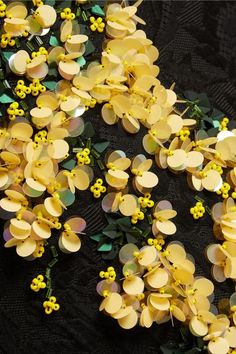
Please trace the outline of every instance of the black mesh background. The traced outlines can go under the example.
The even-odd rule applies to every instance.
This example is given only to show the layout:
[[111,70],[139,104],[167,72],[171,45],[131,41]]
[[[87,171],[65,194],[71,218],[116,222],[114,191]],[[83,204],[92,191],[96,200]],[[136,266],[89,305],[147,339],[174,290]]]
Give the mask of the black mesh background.
[[[75,204],[68,211],[69,215],[77,213],[85,217],[88,223],[87,235],[83,237],[82,248],[77,254],[60,256],[59,263],[53,268],[54,292],[61,305],[61,311],[51,316],[44,316],[41,305],[44,298],[28,289],[33,277],[43,271],[48,260],[46,255],[44,259],[33,262],[27,262],[18,258],[13,249],[9,250],[4,249],[2,240],[0,244],[0,354],[85,354],[90,353],[111,354],[153,354],[159,353],[160,343],[164,343],[169,339],[178,340],[177,331],[168,324],[159,326],[155,325],[150,329],[138,328],[129,331],[121,330],[115,321],[99,313],[98,309],[101,298],[97,295],[95,290],[99,271],[106,266],[96,251],[96,245],[88,236],[101,228],[104,223],[98,201],[94,201],[88,192],[79,194]],[[145,30],[160,51],[159,65],[161,70],[160,78],[167,87],[175,81],[177,93],[189,89],[206,92],[218,108],[231,118],[235,118],[236,110],[236,86],[235,63],[236,39],[236,3],[227,1],[145,1],[139,8],[139,16],[145,19],[147,23]],[[214,240],[212,233],[212,224],[209,216],[205,216],[201,222],[194,222],[189,213],[189,208],[193,203],[194,192],[188,190],[185,175],[175,176],[166,171],[157,171],[160,180],[155,197],[169,199],[178,211],[177,223],[178,231],[174,238],[183,242],[188,252],[195,257],[198,273],[210,277],[210,267],[203,255],[205,246]],[[112,148],[123,148],[129,156],[142,152],[141,132],[135,137],[128,136],[121,128],[105,126],[99,116],[99,108],[86,114],[86,119],[91,121],[96,129],[96,138],[104,138],[112,141]],[[223,296],[229,296],[234,287],[230,284],[216,285],[216,300]]]

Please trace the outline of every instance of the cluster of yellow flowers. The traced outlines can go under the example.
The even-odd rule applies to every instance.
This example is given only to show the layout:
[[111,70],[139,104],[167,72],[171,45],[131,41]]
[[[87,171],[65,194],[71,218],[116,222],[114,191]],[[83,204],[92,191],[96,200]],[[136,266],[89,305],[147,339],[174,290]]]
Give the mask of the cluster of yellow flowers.
[[[236,130],[228,131],[229,118],[224,118],[220,124],[219,131],[216,137],[200,138],[192,132],[197,122],[191,118],[184,118],[187,114],[187,109],[181,114],[174,106],[178,101],[172,88],[166,90],[156,78],[160,70],[154,63],[158,56],[158,52],[144,32],[136,29],[136,22],[142,22],[135,15],[137,5],[123,7],[117,3],[108,6],[106,14],[106,33],[111,39],[107,41],[102,57],[100,70],[107,71],[106,79],[102,83],[99,97],[95,97],[99,101],[108,101],[102,107],[102,116],[107,125],[115,124],[120,120],[125,130],[134,134],[140,129],[140,123],[149,130],[143,139],[144,149],[155,158],[158,167],[164,169],[168,168],[175,173],[187,172],[187,180],[190,187],[197,191],[206,190],[222,196],[225,201],[215,204],[212,209],[215,237],[223,244],[212,244],[207,249],[207,257],[213,265],[212,272],[215,279],[221,282],[227,278],[236,279],[236,227],[236,207],[233,198],[236,198],[235,158]],[[232,353],[236,349],[235,294],[229,300],[231,312],[228,317],[224,314],[212,314],[209,297],[213,292],[213,284],[205,278],[194,278],[195,266],[179,243],[170,243],[164,251],[157,239],[160,234],[164,236],[173,234],[176,230],[175,225],[169,220],[177,214],[172,208],[163,204],[155,207],[152,231],[155,239],[148,239],[148,245],[139,250],[135,245],[129,244],[120,249],[120,262],[124,264],[123,271],[125,279],[122,284],[124,292],[119,295],[119,285],[106,279],[99,283],[97,289],[100,295],[105,297],[99,309],[117,320],[121,327],[129,329],[135,326],[139,321],[140,326],[150,327],[153,322],[162,323],[174,317],[181,321],[188,323],[191,331],[194,335],[203,337],[208,343],[208,351],[212,354],[221,354]],[[107,166],[106,180],[109,185],[119,191],[104,197],[102,205],[105,211],[119,210],[122,214],[131,216],[137,212],[135,197],[123,193],[128,181],[126,170],[130,165],[123,154],[115,152]],[[136,176],[135,187],[142,194],[150,186],[138,182],[144,171],[135,165],[131,171]],[[196,219],[204,214],[205,206],[198,204],[190,211]],[[226,183],[221,177],[227,168]]]

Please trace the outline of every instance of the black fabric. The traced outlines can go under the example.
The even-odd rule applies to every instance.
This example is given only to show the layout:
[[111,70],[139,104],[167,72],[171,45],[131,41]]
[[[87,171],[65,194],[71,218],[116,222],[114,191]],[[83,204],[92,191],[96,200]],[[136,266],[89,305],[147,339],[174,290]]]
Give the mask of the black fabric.
[[[152,354],[160,353],[159,346],[169,340],[178,340],[178,331],[169,324],[159,326],[155,325],[150,329],[138,328],[128,331],[122,330],[115,321],[97,312],[101,299],[96,292],[96,285],[99,271],[107,266],[96,251],[96,244],[87,236],[101,229],[103,225],[103,218],[99,201],[94,201],[89,192],[79,193],[75,204],[68,210],[67,215],[79,214],[88,221],[87,235],[83,237],[81,250],[75,255],[60,255],[58,264],[53,268],[53,288],[61,307],[59,312],[50,316],[44,316],[42,306],[43,296],[32,292],[29,287],[32,277],[44,271],[50,255],[46,255],[42,260],[28,262],[17,257],[14,249],[6,250],[0,243],[0,354],[84,354],[92,353],[105,354],[138,353]],[[236,116],[236,87],[235,64],[236,38],[236,3],[228,1],[175,1],[144,1],[139,10],[139,16],[146,20],[147,25],[144,29],[160,51],[159,65],[161,70],[159,78],[167,87],[176,81],[176,91],[180,93],[187,89],[207,93],[216,106],[232,119]],[[208,214],[200,221],[193,221],[188,210],[193,203],[195,193],[188,188],[185,175],[176,176],[166,171],[156,169],[160,181],[156,191],[156,199],[169,199],[178,213],[176,220],[178,231],[171,239],[183,241],[188,252],[195,257],[198,274],[210,277],[210,265],[203,256],[206,245],[215,240],[212,234],[212,222]],[[130,156],[143,152],[141,141],[143,130],[135,137],[127,135],[120,126],[108,127],[102,122],[98,108],[86,114],[86,120],[90,120],[96,129],[96,139],[103,138],[111,141],[113,148],[121,148]],[[229,296],[234,286],[230,283],[216,284],[216,301],[224,296]],[[208,198],[210,194],[205,194],[204,198]]]

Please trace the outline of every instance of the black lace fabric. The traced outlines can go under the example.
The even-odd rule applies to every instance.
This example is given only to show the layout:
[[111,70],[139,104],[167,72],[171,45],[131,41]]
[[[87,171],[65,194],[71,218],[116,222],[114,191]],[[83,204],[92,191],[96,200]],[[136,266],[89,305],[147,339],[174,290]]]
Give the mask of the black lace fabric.
[[[115,320],[104,315],[98,311],[101,298],[96,292],[99,271],[108,266],[96,250],[96,243],[88,237],[104,226],[104,220],[99,201],[93,199],[90,192],[78,193],[75,204],[66,212],[67,216],[78,214],[85,218],[88,224],[87,235],[82,236],[82,248],[78,253],[70,255],[59,255],[59,261],[52,270],[53,284],[53,291],[61,306],[60,311],[49,316],[45,315],[42,308],[43,296],[30,290],[30,283],[33,278],[44,271],[50,258],[49,252],[40,260],[28,262],[19,258],[13,249],[4,249],[2,240],[0,244],[0,354],[86,354],[90,353],[105,354],[155,354],[160,353],[160,345],[170,340],[178,341],[177,322],[174,329],[170,323],[162,325],[153,324],[151,329],[138,327],[128,331],[121,329]],[[139,8],[139,14],[147,23],[144,30],[160,51],[159,65],[161,70],[159,78],[165,86],[170,86],[174,81],[177,94],[190,89],[199,92],[206,92],[213,103],[231,119],[236,119],[236,74],[235,70],[236,32],[236,2],[227,1],[145,1]],[[206,214],[200,221],[194,221],[189,213],[190,206],[194,204],[194,192],[188,188],[185,175],[176,175],[154,168],[159,177],[159,184],[155,191],[155,200],[169,199],[178,213],[176,221],[178,231],[170,240],[180,240],[185,246],[187,251],[195,257],[197,274],[211,278],[210,265],[203,256],[206,245],[215,241],[212,232],[212,222],[210,216]],[[124,149],[129,157],[143,152],[142,143],[143,130],[135,136],[127,135],[120,126],[113,127],[105,126],[100,117],[100,107],[86,113],[85,120],[91,121],[96,130],[95,140],[104,139],[111,140],[111,149]],[[231,281],[223,284],[215,284],[215,302],[224,297],[228,297],[234,290]],[[207,193],[202,197],[208,200],[211,207],[213,198]]]

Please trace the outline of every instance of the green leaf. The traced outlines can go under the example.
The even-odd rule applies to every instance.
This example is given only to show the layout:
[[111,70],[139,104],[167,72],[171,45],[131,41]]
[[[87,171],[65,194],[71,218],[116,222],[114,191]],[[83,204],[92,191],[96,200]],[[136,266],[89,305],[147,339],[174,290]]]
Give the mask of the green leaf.
[[118,232],[116,231],[104,231],[103,229],[103,234],[112,239],[114,239],[118,237],[119,237]]
[[77,162],[73,159],[71,159],[62,163],[61,164],[62,167],[66,169],[71,170],[75,167],[76,163]]
[[108,252],[112,250],[112,243],[106,243],[102,244],[100,247],[99,246],[97,250],[100,252]]
[[84,133],[83,131],[83,136],[84,136],[88,138],[93,137],[95,135],[95,131],[91,123],[92,122],[88,122],[85,124]]
[[112,223],[108,225],[103,229],[103,233],[105,231],[112,231],[117,230],[116,223]]
[[218,128],[212,128],[208,130],[208,135],[211,137],[215,137],[218,133],[219,132]]
[[57,82],[55,81],[46,81],[42,82],[44,86],[50,90],[54,90],[57,84]]
[[97,242],[100,242],[100,240],[103,236],[103,234],[101,233],[97,233],[99,234],[91,235],[90,237],[91,239]]
[[219,128],[220,124],[221,123],[217,120],[213,120],[213,127],[215,128]]
[[137,243],[138,239],[137,237],[128,232],[126,234],[126,238],[128,243]]
[[102,142],[94,144],[93,148],[98,152],[101,153],[103,153],[107,148],[110,144],[110,142],[109,141],[105,141],[103,142]]
[[51,35],[50,38],[49,42],[51,46],[55,46],[54,47],[61,45],[60,44],[56,36]]
[[114,259],[117,255],[119,250],[119,247],[117,245],[113,245],[112,250],[108,253],[104,253],[102,254],[102,258],[105,260],[110,260]]
[[219,110],[215,108],[213,108],[212,113],[211,115],[212,119],[220,121],[218,120],[221,120],[223,117],[224,119],[225,114],[223,113]]
[[58,76],[58,72],[56,68],[52,67],[50,69],[49,67],[48,76],[49,77],[57,77]]
[[5,103],[10,103],[14,102],[14,99],[13,99],[9,96],[6,94],[2,94],[0,97],[0,103],[7,104]]
[[120,230],[125,231],[129,231],[131,227],[131,222],[129,217],[125,217],[118,219],[116,222],[120,229]]
[[205,121],[203,122],[206,122],[210,124],[212,127],[213,125],[213,121],[211,117],[205,116],[201,119]]
[[97,5],[92,6],[91,10],[92,14],[103,17],[105,16],[105,14],[101,7],[100,6],[96,4]]
[[64,0],[66,1],[62,1],[58,7],[62,9],[67,8],[71,8],[72,2],[71,0]]
[[3,53],[2,51],[3,60],[7,62],[8,62],[10,58],[14,53],[12,52],[4,51]]
[[86,61],[84,57],[82,56],[78,58],[77,61],[77,63],[81,66],[79,67],[83,67],[86,63]]
[[53,7],[55,5],[55,1],[57,0],[45,0],[44,3],[45,5],[49,5]]
[[91,41],[89,39],[85,45],[85,51],[84,55],[87,56],[95,51],[95,47]]

